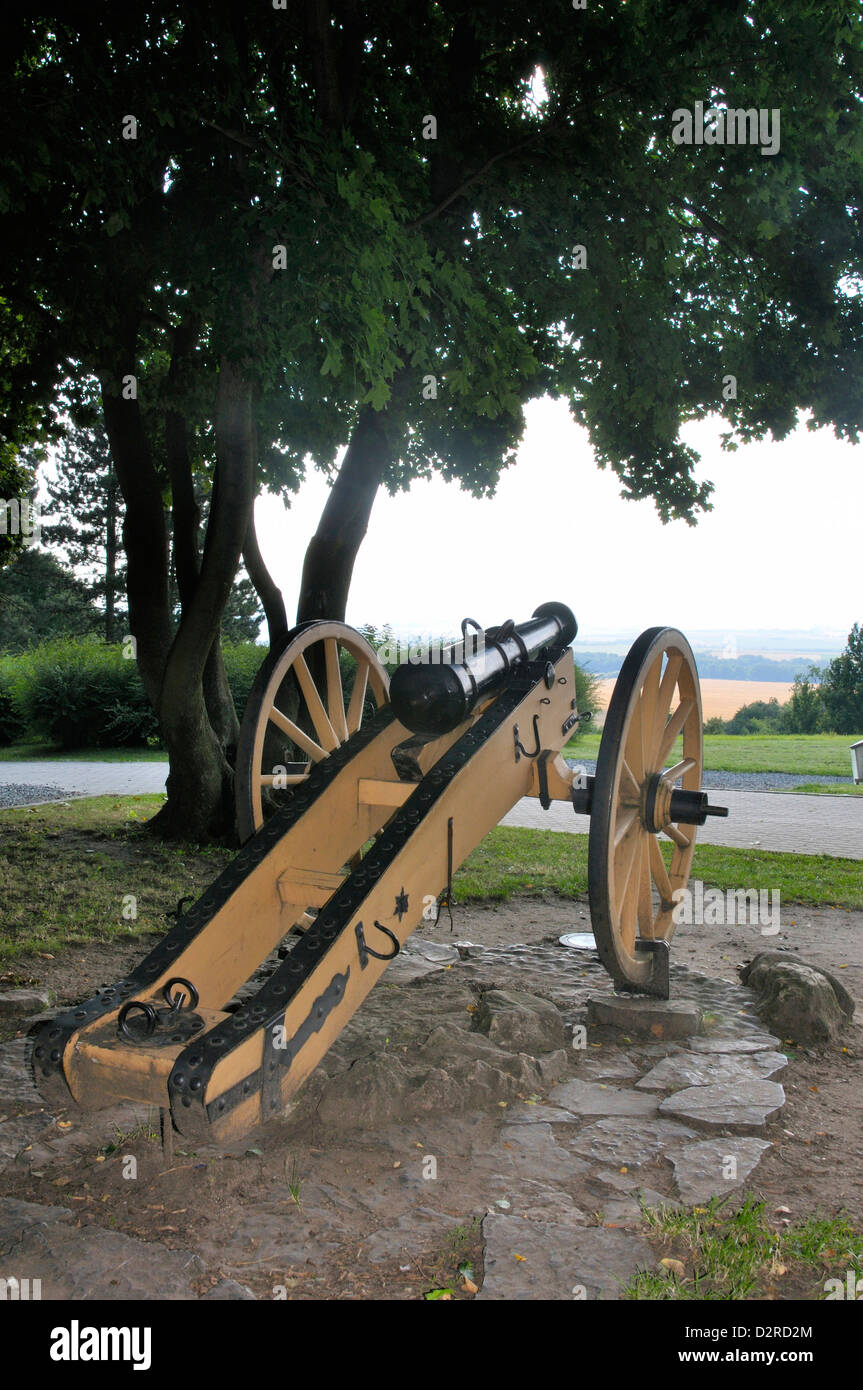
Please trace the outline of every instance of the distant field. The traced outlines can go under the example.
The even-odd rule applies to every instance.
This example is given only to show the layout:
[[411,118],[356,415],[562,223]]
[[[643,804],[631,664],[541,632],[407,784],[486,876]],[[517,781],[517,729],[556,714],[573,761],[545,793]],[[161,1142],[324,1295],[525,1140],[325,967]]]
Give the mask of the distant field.
[[[794,735],[752,736],[706,735],[705,740],[705,769],[711,771],[750,772],[784,772],[803,775],[835,775],[851,779],[850,744],[855,741],[854,736],[818,735],[802,736]],[[585,733],[567,747],[566,755],[574,759],[592,759],[596,757],[599,744],[599,733]]]
[[[780,704],[787,702],[793,688],[792,683],[762,681],[728,680],[713,678],[702,678],[701,684],[704,718],[719,717],[729,720],[743,705],[758,701],[768,701],[775,698]],[[611,677],[599,681],[600,700],[605,710],[615,684],[615,678]]]

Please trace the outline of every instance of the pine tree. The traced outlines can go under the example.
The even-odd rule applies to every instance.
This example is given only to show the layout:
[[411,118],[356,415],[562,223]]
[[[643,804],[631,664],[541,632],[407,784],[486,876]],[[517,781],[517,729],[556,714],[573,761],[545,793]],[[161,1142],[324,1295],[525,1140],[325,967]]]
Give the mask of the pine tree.
[[118,482],[111,462],[107,439],[102,428],[77,426],[70,430],[55,456],[56,480],[45,478],[49,515],[43,521],[42,542],[63,557],[97,602],[103,615],[103,631],[107,643],[119,641],[125,630],[125,563],[122,550],[123,505]]

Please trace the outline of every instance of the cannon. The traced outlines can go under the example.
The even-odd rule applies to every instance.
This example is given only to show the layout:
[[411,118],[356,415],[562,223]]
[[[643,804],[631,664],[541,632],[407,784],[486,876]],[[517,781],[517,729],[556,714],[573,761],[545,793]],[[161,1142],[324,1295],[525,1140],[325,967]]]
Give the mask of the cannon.
[[569,802],[575,815],[589,815],[589,905],[599,955],[619,988],[667,996],[675,904],[690,877],[697,828],[710,815],[726,815],[703,793],[701,692],[693,652],[679,630],[659,627],[643,632],[625,659],[608,708],[594,776],[577,772],[561,755],[579,720],[572,650],[578,624],[565,604],[539,606],[528,621],[484,629],[467,619],[461,640],[427,661],[399,666],[392,679],[362,634],[336,621],[311,622],[294,629],[261,666],[244,713],[236,770],[237,821],[243,843],[237,855],[196,902],[178,909],[172,928],[127,978],[39,1027],[33,1039],[34,1080],[47,1099],[96,1109],[126,1099],[159,1105],[166,1125],[193,1140],[235,1138],[283,1110],[422,920],[428,902],[452,904],[452,874],[492,827],[524,796]]

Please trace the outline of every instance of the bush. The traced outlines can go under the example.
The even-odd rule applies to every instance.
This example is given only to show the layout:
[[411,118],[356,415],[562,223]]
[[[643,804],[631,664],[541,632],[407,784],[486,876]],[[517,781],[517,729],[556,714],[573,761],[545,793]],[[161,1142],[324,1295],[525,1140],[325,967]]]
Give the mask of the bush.
[[719,716],[713,716],[704,723],[704,735],[721,735],[726,733],[726,722]]
[[10,657],[0,657],[0,746],[11,744],[19,740],[24,732],[24,724],[15,701],[12,689],[12,683],[15,667],[15,659]]
[[251,642],[223,643],[223,654],[226,674],[238,717],[241,721],[251,688],[258,671],[268,653],[268,648]]
[[770,734],[783,733],[783,708],[774,697],[769,702],[755,701],[740,708],[730,721],[726,722],[725,733],[733,735]]
[[56,639],[14,658],[10,684],[13,705],[26,733],[67,748],[114,747],[145,744],[158,736],[158,723],[146,697],[135,662],[123,657],[121,646],[107,646],[95,638]]

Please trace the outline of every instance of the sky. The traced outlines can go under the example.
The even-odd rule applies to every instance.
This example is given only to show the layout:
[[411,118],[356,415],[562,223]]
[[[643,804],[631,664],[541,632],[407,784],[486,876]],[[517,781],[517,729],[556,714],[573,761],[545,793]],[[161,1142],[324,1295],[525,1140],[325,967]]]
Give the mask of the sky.
[[[623,500],[615,474],[597,469],[586,432],[572,421],[565,402],[543,399],[527,405],[525,432],[516,463],[504,472],[493,499],[477,500],[439,479],[415,483],[409,493],[392,498],[380,492],[357,560],[346,617],[351,626],[390,624],[397,634],[432,636],[454,633],[465,615],[484,625],[528,618],[539,603],[552,600],[568,603],[579,621],[580,639],[636,635],[649,625],[673,625],[688,633],[710,629],[726,635],[730,655],[739,635],[757,628],[792,630],[826,629],[838,651],[854,622],[863,620],[863,487],[863,447],[837,440],[830,429],[810,433],[803,424],[783,443],[767,441],[726,453],[719,447],[723,423],[715,418],[686,427],[682,435],[703,457],[698,473],[714,482],[713,509],[693,528],[680,521],[662,525],[653,503]],[[327,482],[312,471],[287,512],[279,500],[265,497],[257,502],[256,521],[263,555],[294,617],[303,555],[327,495]]]

